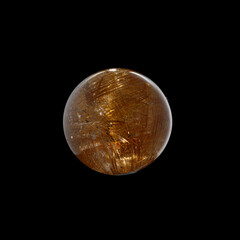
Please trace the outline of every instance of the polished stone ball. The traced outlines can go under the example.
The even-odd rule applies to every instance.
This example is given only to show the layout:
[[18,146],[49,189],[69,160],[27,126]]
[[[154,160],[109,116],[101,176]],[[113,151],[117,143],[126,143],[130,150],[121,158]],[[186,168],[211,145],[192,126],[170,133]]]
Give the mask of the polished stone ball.
[[150,164],[161,154],[167,143],[171,132],[172,122],[171,111],[166,98],[157,85],[148,78],[139,73],[131,70],[117,68],[115,69],[108,69],[97,73],[90,76],[81,82],[72,92],[65,106],[63,121],[64,131],[67,142],[72,151],[80,161],[90,168],[101,173],[112,175],[118,175],[132,173],[144,168]]

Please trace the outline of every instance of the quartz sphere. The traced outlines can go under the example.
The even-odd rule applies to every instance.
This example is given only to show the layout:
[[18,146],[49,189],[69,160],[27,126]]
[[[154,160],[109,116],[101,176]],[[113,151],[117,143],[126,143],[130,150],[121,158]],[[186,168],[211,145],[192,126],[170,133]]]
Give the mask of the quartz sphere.
[[172,122],[171,111],[166,98],[157,85],[148,78],[139,73],[131,70],[117,68],[104,70],[90,76],[81,82],[72,92],[65,106],[63,121],[64,132],[68,145],[72,151],[80,161],[90,168],[101,173],[112,175],[118,175],[132,173],[144,168],[150,164],[161,154],[167,143],[171,132]]

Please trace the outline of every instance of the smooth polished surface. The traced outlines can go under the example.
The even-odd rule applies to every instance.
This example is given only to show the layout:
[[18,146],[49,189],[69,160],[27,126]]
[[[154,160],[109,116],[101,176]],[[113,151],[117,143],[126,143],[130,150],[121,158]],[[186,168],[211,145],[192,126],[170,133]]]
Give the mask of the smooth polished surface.
[[106,174],[115,175],[125,174],[138,171],[153,162],[161,153],[167,144],[171,131],[172,123],[171,112],[166,98],[156,84],[146,77],[136,72],[130,70],[117,68],[105,70],[92,75],[80,83],[74,90],[70,96],[65,107],[63,122],[65,136],[69,146],[78,159],[93,170]]

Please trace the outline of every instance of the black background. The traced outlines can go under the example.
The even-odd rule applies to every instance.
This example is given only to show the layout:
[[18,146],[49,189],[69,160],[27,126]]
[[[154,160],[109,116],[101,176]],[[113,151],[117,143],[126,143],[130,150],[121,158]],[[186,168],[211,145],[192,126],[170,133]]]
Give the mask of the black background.
[[[71,34],[65,28],[67,37],[58,36],[59,32],[54,33],[53,37],[47,45],[47,56],[41,67],[47,70],[47,75],[42,77],[41,83],[44,88],[43,96],[46,100],[44,107],[47,128],[43,130],[47,140],[45,145],[50,151],[44,159],[45,168],[48,174],[48,179],[59,187],[63,184],[69,187],[76,186],[80,188],[89,186],[96,188],[115,188],[121,191],[129,190],[134,191],[132,187],[139,191],[142,187],[146,190],[152,187],[160,188],[167,186],[171,188],[182,187],[193,184],[192,180],[198,173],[198,158],[199,152],[196,151],[192,137],[193,132],[198,133],[193,129],[195,116],[194,101],[200,73],[196,66],[195,57],[199,52],[194,42],[189,42],[189,34],[182,31],[172,34],[167,31],[162,34],[151,34],[139,32],[125,31],[113,33],[101,32],[93,33],[91,37]],[[152,164],[143,170],[135,174],[126,176],[107,176],[93,171],[85,166],[73,155],[66,142],[63,131],[62,122],[64,108],[67,100],[73,89],[83,80],[90,75],[98,71],[114,67],[127,68],[139,72],[153,80],[161,89],[167,97],[172,111],[173,121],[172,133],[168,145],[159,158]]]
[[[148,21],[144,18],[133,18],[130,22],[122,20],[117,23],[111,24],[109,18],[104,22],[95,21],[86,23],[86,19],[77,19],[79,15],[74,15],[68,19],[53,15],[51,20],[34,22],[31,28],[27,28],[28,38],[24,38],[28,51],[26,69],[30,69],[29,73],[31,89],[26,100],[27,106],[27,112],[32,116],[28,122],[31,127],[33,138],[27,142],[32,145],[28,170],[37,182],[33,181],[33,189],[40,189],[43,194],[44,199],[66,199],[75,200],[84,205],[95,201],[110,202],[114,198],[119,206],[133,203],[150,205],[162,199],[177,204],[176,199],[188,196],[195,199],[204,188],[208,174],[208,160],[202,156],[205,147],[202,141],[204,117],[203,110],[202,86],[206,86],[204,72],[209,67],[208,61],[211,57],[211,53],[206,55],[207,45],[211,44],[211,40],[204,35],[200,34],[203,29],[202,22],[195,20],[190,22],[188,17],[160,17],[156,15]],[[91,170],[81,163],[73,154],[68,146],[64,136],[62,123],[65,104],[73,89],[84,79],[95,72],[109,68],[129,68],[148,77],[158,85],[168,99],[172,111],[173,123],[171,137],[164,151],[153,164],[134,174],[122,176],[107,176]]]
[[[3,88],[3,92],[10,93],[3,103],[10,103],[9,111],[13,116],[7,115],[4,109],[3,116],[10,124],[9,128],[2,126],[10,139],[5,141],[10,148],[7,161],[11,165],[8,169],[2,168],[3,173],[7,172],[4,182],[8,188],[10,209],[22,210],[19,223],[29,210],[29,221],[41,227],[37,234],[48,228],[54,231],[53,225],[63,224],[60,230],[56,228],[54,234],[64,229],[66,222],[77,219],[76,224],[82,235],[85,226],[92,227],[91,233],[110,235],[110,230],[115,230],[113,237],[122,234],[125,238],[129,229],[135,234],[144,232],[148,235],[155,230],[159,236],[165,222],[171,233],[182,223],[185,227],[175,230],[178,235],[181,231],[188,235],[189,229],[197,228],[197,235],[204,229],[212,228],[212,218],[220,216],[222,207],[217,205],[218,199],[211,198],[217,190],[222,188],[220,178],[215,177],[219,164],[219,158],[213,155],[220,149],[210,154],[215,141],[213,127],[217,122],[211,118],[217,106],[224,106],[221,98],[214,97],[220,83],[215,72],[221,73],[221,69],[213,68],[219,63],[215,60],[222,56],[222,27],[226,26],[226,22],[213,14],[224,16],[224,11],[218,11],[218,5],[192,6],[188,3],[170,3],[168,7],[150,4],[145,2],[134,4],[119,2],[105,6],[100,2],[90,2],[91,6],[87,8],[83,6],[77,7],[59,3],[34,6],[20,3],[22,10],[16,5],[12,5],[3,23],[8,32],[4,36],[7,43],[3,45],[7,55],[4,62],[10,66],[5,83],[11,83],[9,88]],[[98,173],[86,167],[73,155],[66,142],[63,131],[63,113],[66,102],[73,89],[88,76],[98,71],[116,67],[132,69],[152,79],[161,89],[167,98],[172,111],[173,127],[169,142],[160,157],[148,167],[134,174],[123,176],[109,176]],[[219,175],[224,175],[226,171],[218,171]],[[216,132],[223,132],[221,125]],[[81,219],[86,225],[78,224]],[[13,183],[12,187],[7,186],[8,182]],[[105,225],[101,229],[97,229],[101,224]],[[201,221],[202,216],[204,220],[205,226]],[[35,219],[42,223],[36,224]],[[24,228],[30,229],[28,224]],[[12,215],[8,214],[12,221]]]
[[[13,130],[13,134],[8,132],[10,151],[9,169],[2,168],[2,172],[8,171],[4,183],[11,182],[13,187],[7,187],[12,205],[24,212],[19,214],[21,223],[26,209],[30,212],[29,219],[31,224],[46,228],[61,233],[68,221],[76,219],[76,228],[81,236],[88,226],[93,227],[87,234],[96,233],[113,237],[121,235],[126,237],[129,228],[133,235],[144,232],[148,235],[153,232],[159,234],[164,224],[173,232],[173,227],[183,224],[184,228],[179,228],[176,233],[196,227],[198,232],[202,232],[202,223],[198,226],[195,221],[201,222],[201,216],[208,224],[208,228],[212,227],[211,216],[218,216],[222,213],[218,210],[217,200],[211,197],[223,186],[215,174],[224,175],[224,171],[218,171],[219,161],[212,149],[215,142],[213,128],[217,122],[211,118],[217,106],[224,106],[215,95],[220,83],[215,76],[214,61],[222,54],[217,44],[218,39],[213,37],[218,25],[215,18],[210,22],[211,12],[197,12],[197,8],[193,8],[189,11],[187,6],[171,6],[167,9],[151,5],[151,9],[144,3],[141,9],[127,5],[111,6],[112,11],[100,11],[95,4],[89,8],[65,9],[65,5],[45,6],[43,11],[30,11],[13,22],[13,27],[7,29],[12,35],[5,35],[9,38],[8,57],[5,62],[11,62],[7,80],[11,87],[2,90],[11,93],[5,100],[11,104],[9,110],[14,115],[10,118],[3,110],[3,117],[12,124],[6,130]],[[137,173],[123,176],[109,176],[93,171],[81,163],[70,150],[64,136],[63,127],[63,114],[65,105],[70,94],[79,83],[90,75],[108,68],[125,68],[134,70],[146,76],[156,83],[167,97],[172,113],[173,122],[171,135],[168,144],[160,156],[150,165]],[[110,230],[115,230],[114,235],[110,235]],[[36,225],[35,218],[42,223]],[[41,229],[34,233],[44,232]],[[80,221],[86,223],[81,226]],[[10,101],[13,95],[14,102]]]

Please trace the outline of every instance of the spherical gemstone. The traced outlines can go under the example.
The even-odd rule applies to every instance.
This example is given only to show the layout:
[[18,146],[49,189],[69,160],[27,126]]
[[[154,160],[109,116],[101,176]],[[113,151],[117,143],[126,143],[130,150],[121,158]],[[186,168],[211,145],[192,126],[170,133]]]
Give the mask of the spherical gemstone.
[[171,131],[172,123],[171,112],[166,98],[158,86],[149,79],[141,74],[127,69],[116,68],[102,71],[88,77],[77,86],[71,94],[65,107],[63,121],[64,131],[67,142],[72,151],[80,161],[93,170],[106,174],[112,175],[116,175],[132,173],[144,168],[153,162],[161,153],[167,144]]

